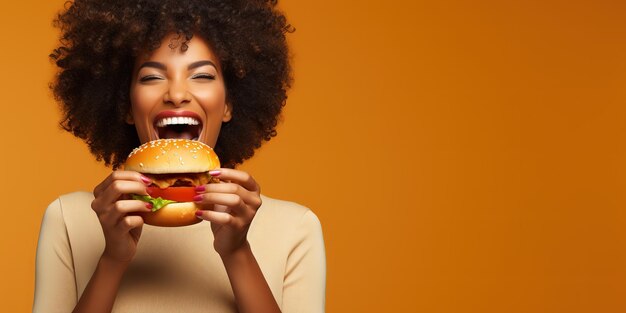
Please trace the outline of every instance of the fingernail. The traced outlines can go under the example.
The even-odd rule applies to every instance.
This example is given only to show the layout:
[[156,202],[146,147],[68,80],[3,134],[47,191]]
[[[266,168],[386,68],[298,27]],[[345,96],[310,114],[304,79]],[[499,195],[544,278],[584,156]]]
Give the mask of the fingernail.
[[151,203],[146,203],[146,208],[151,209],[153,208],[153,204]]
[[202,196],[201,195],[197,195],[193,197],[193,201],[196,202],[200,201],[202,200]]
[[148,178],[142,175],[140,177],[143,182],[148,185],[151,183],[151,180]]
[[214,176],[212,177],[219,176],[221,173],[221,171],[217,170],[211,170],[213,171],[209,171],[209,175]]
[[204,185],[199,185],[201,186],[197,186],[195,189],[196,192],[202,192],[206,190],[204,189],[206,189]]
[[203,213],[199,210],[198,209],[195,213],[196,217],[200,218],[202,214]]

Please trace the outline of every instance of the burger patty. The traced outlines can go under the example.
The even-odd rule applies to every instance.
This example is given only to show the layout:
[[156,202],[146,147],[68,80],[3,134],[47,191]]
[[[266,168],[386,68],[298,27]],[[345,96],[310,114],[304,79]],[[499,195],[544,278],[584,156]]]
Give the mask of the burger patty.
[[219,182],[219,180],[211,176],[206,172],[202,173],[189,173],[167,174],[143,174],[152,180],[151,186],[155,186],[160,188],[177,187],[190,187],[208,184],[208,183],[212,183]]

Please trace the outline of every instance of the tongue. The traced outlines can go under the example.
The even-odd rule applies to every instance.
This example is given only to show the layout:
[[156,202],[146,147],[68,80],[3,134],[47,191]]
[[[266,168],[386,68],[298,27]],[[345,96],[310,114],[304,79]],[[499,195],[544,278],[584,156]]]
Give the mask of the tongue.
[[159,138],[166,139],[193,139],[193,135],[192,133],[187,131],[179,132],[176,131],[170,128],[165,128],[159,132],[160,134]]

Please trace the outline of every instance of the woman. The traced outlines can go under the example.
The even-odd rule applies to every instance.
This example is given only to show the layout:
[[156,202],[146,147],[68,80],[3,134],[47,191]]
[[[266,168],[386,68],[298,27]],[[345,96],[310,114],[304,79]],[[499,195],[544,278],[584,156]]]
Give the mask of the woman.
[[[62,196],[50,205],[44,216],[38,245],[34,312],[278,312],[320,312],[324,310],[325,264],[323,240],[319,221],[311,211],[297,204],[263,196],[253,176],[234,167],[253,155],[255,149],[276,134],[275,128],[290,85],[290,71],[285,33],[291,29],[273,1],[200,1],[149,0],[129,1],[77,0],[55,20],[62,31],[61,45],[51,56],[61,70],[52,88],[64,111],[63,128],[86,141],[94,156],[116,169],[89,193],[81,192]],[[135,213],[149,210],[144,202],[129,199],[128,194],[145,194],[149,179],[136,172],[118,170],[131,150],[138,145],[159,138],[193,138],[214,147],[224,167],[213,173],[223,182],[197,187],[198,218],[208,221],[186,227],[166,228],[145,225]],[[200,118],[200,126],[157,127],[155,118],[164,111],[192,113]]]

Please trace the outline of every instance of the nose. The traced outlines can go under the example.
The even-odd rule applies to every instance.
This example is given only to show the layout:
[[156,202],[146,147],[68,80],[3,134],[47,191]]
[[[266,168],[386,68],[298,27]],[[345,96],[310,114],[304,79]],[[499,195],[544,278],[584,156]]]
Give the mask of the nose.
[[191,101],[191,96],[187,88],[186,82],[182,80],[172,80],[167,91],[164,95],[163,99],[164,103],[179,107]]

